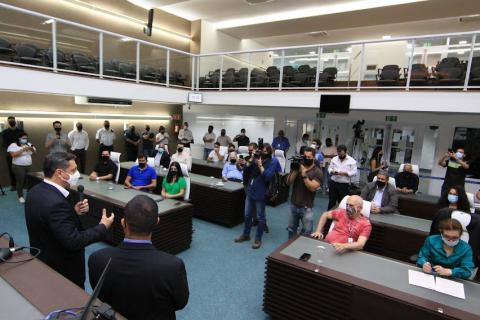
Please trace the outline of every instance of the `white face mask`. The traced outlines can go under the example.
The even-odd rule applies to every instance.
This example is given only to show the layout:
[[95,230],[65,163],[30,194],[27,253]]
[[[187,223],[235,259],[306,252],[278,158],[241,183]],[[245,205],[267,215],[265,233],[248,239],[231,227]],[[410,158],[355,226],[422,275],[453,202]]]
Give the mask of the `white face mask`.
[[81,175],[80,174],[78,170],[72,175],[68,173],[67,174],[69,175],[69,179],[67,180],[62,179],[70,185],[68,186],[76,186],[78,182]]
[[460,239],[454,240],[449,240],[443,237],[443,236],[442,234],[442,239],[443,243],[450,247],[454,247],[459,243]]

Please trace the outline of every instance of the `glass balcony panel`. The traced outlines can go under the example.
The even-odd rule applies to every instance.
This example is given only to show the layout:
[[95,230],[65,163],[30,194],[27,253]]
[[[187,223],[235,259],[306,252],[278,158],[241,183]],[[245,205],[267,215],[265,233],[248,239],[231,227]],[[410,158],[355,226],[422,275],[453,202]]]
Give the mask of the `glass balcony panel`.
[[192,61],[191,56],[184,54],[172,51],[170,51],[170,72],[169,83],[170,85],[187,87],[191,87],[191,79]]
[[167,50],[165,49],[143,44],[140,44],[140,81],[151,82],[157,82],[162,84],[166,84],[167,57]]
[[319,87],[357,87],[357,82],[360,76],[362,47],[361,45],[339,45],[335,46],[328,46],[324,47],[320,59],[320,70],[318,83]]
[[136,43],[132,38],[124,37],[117,37],[105,34],[103,44],[103,54],[104,71],[103,73],[105,77],[117,77],[135,80],[136,78]]
[[281,59],[282,53],[280,49],[275,51],[271,51],[255,52],[251,53],[249,66],[250,72],[250,88],[278,88],[279,86],[280,73],[281,63]]
[[285,88],[315,88],[315,83],[318,58],[318,47],[311,47],[309,48],[301,48],[285,50],[285,54],[283,72],[283,82],[282,87]]
[[239,54],[228,54],[223,56],[223,70],[222,87],[223,89],[236,88],[242,88],[246,89],[248,80],[248,69],[250,65],[250,53],[241,53]]
[[199,75],[199,88],[212,89],[219,89],[220,71],[221,63],[220,56],[210,56],[200,57],[199,62],[200,60]]
[[35,16],[28,15],[24,13],[8,9],[2,8],[0,11],[0,61],[5,61],[31,65],[49,67],[45,61],[46,52],[52,45],[52,26],[53,20]]
[[480,86],[480,34],[477,34],[476,37],[473,54],[472,60],[468,85],[471,86]]

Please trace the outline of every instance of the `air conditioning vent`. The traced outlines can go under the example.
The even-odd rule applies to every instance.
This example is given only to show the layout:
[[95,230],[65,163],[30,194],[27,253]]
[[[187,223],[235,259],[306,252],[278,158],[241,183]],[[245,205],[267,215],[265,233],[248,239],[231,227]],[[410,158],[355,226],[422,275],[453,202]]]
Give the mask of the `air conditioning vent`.
[[272,2],[275,0],[245,0],[243,1],[249,5],[253,6],[267,3]]
[[480,22],[480,14],[477,14],[473,15],[463,16],[458,18],[458,22],[462,23],[473,22]]
[[117,107],[131,107],[132,105],[132,100],[124,99],[123,99],[96,97],[75,96],[75,104],[92,105],[112,106]]
[[327,36],[329,34],[325,31],[314,31],[312,32],[308,32],[307,35],[315,38]]

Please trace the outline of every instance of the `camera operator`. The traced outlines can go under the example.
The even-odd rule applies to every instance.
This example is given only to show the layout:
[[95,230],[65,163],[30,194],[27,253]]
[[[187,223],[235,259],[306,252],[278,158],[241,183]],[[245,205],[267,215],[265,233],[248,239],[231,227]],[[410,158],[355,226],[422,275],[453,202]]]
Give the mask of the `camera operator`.
[[307,146],[304,151],[304,157],[292,157],[291,167],[291,171],[286,182],[290,185],[293,184],[291,199],[289,221],[287,230],[289,239],[296,235],[300,220],[302,221],[302,228],[300,234],[307,236],[311,234],[313,229],[313,208],[315,193],[321,186],[323,179],[322,169],[315,165],[315,149]]
[[270,181],[276,172],[281,170],[278,160],[272,157],[272,147],[268,144],[264,144],[264,148],[255,152],[251,158],[247,160],[241,158],[241,165],[245,165],[244,173],[244,177],[248,177],[247,183],[245,206],[245,223],[243,233],[235,239],[235,242],[242,242],[250,240],[250,233],[252,225],[252,217],[254,205],[259,220],[254,243],[252,246],[253,250],[261,247],[261,239],[266,226],[265,210],[267,186]]

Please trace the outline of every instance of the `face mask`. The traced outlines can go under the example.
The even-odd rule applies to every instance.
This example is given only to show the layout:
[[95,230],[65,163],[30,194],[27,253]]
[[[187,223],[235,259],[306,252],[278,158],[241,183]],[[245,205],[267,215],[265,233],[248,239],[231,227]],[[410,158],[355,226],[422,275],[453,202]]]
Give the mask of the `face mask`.
[[376,184],[379,189],[381,189],[385,187],[386,183],[387,182],[380,181],[376,181]]
[[338,157],[342,160],[346,158],[346,155],[339,155]]
[[233,164],[237,163],[236,162],[236,159],[230,159],[230,163]]
[[332,143],[330,142],[326,142],[326,146],[328,147],[331,147],[332,145]]
[[16,125],[16,121],[10,121],[8,122],[11,127],[17,126]]
[[78,170],[72,175],[67,173],[69,175],[69,179],[67,180],[61,179],[63,180],[69,184],[69,186],[73,186],[77,185],[78,181],[80,177],[80,174]]
[[183,151],[183,147],[180,147],[176,150],[180,153]]
[[171,174],[173,175],[177,175],[177,171],[175,170],[171,170]]
[[158,152],[161,153],[165,152],[164,151],[164,149],[160,147],[159,149],[158,147]]
[[225,136],[225,133],[223,132],[222,131],[221,136]]
[[108,130],[110,126],[111,125],[105,125],[105,127],[104,125],[105,129],[107,129]]
[[57,133],[60,132],[61,132],[61,128],[54,128],[54,129]]
[[29,139],[23,138],[21,140],[20,138],[20,143],[23,144],[27,144],[28,140]]
[[460,160],[463,158],[464,154],[460,152],[456,152],[456,157],[459,161]]
[[208,132],[210,133],[214,130],[209,129]]
[[134,132],[135,131],[135,127],[133,127],[129,129],[131,130],[129,131]]
[[141,168],[142,169],[146,167],[146,163],[140,163],[138,164],[139,168]]
[[147,126],[145,129],[146,131],[150,131],[150,127]]
[[311,144],[310,146],[311,148],[316,149],[316,144]]
[[306,159],[305,158],[304,163],[306,166],[311,166],[313,163],[313,159]]
[[351,218],[355,215],[356,212],[354,207],[350,206],[347,205],[346,210],[348,217]]
[[458,202],[458,195],[448,194],[448,201],[453,204]]
[[107,161],[111,158],[108,156],[102,156],[102,160],[106,162]]
[[240,133],[241,136],[245,136],[245,133]]
[[450,247],[454,247],[459,243],[460,239],[454,240],[449,240],[444,238],[442,234],[442,239],[443,243]]
[[188,126],[184,126],[184,129],[187,130],[188,128]]
[[80,131],[82,131],[83,127],[84,126],[79,126],[81,125],[77,126],[77,130]]

